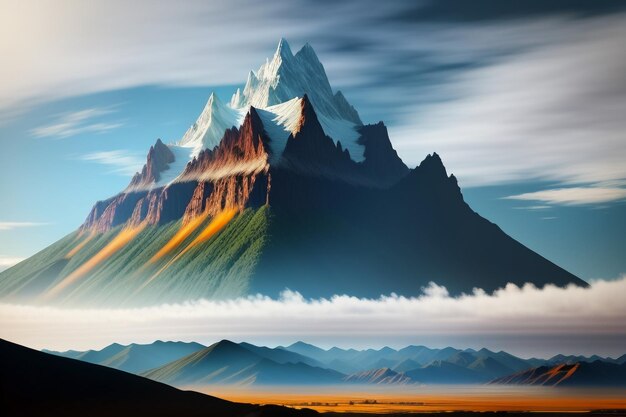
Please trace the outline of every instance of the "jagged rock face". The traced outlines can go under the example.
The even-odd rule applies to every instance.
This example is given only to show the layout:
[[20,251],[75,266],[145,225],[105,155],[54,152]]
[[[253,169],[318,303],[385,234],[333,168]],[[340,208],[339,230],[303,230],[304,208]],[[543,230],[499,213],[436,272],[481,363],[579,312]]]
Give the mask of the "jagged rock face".
[[211,196],[213,189],[213,184],[209,182],[202,181],[197,183],[190,201],[185,210],[183,221],[185,225],[191,220],[196,217],[200,215],[204,212],[208,198]]
[[409,170],[394,150],[388,137],[387,130],[383,123],[372,125],[362,126],[359,130],[361,137],[359,141],[365,148],[365,160],[358,163],[351,159],[351,155],[347,149],[343,149],[341,141],[335,142],[325,134],[312,104],[305,95],[301,102],[301,114],[297,130],[288,139],[282,158],[279,162],[279,166],[307,175],[334,178],[351,183],[383,188],[395,183],[407,174]]
[[[212,150],[205,150],[190,162],[181,176],[181,181],[195,180],[199,181],[192,198],[185,212],[184,223],[188,222],[193,217],[203,213],[214,215],[227,208],[235,208],[241,211],[248,205],[251,195],[255,197],[251,205],[256,206],[264,204],[266,200],[267,173],[269,168],[266,146],[268,139],[265,135],[262,123],[255,109],[251,108],[240,129],[234,128],[227,130],[219,146]],[[260,176],[262,180],[257,181]]]
[[[266,203],[269,166],[265,143],[269,140],[264,133],[263,126],[256,112],[252,107],[241,128],[234,128],[227,130],[219,146],[211,150],[204,150],[188,164],[178,181],[166,187],[148,191],[124,193],[104,202],[99,202],[95,205],[82,228],[91,231],[104,232],[118,225],[127,223],[133,227],[142,223],[153,225],[165,223],[182,218],[184,223],[203,213],[214,215],[227,208],[235,208],[241,211],[248,206],[257,207]],[[157,154],[160,147],[156,146],[150,151],[153,156]],[[149,162],[156,159],[149,157]]]
[[125,223],[132,218],[134,212],[137,204],[143,204],[141,202],[148,192],[131,192],[120,194],[110,199],[96,203],[92,209],[81,229],[101,233],[108,231],[112,228]]
[[167,169],[170,163],[174,162],[175,158],[173,153],[159,138],[155,145],[150,148],[147,157],[147,161],[140,173],[136,173],[131,180],[128,189],[134,189],[143,186],[148,186],[159,181],[160,177],[160,173]]
[[359,140],[365,147],[365,159],[362,165],[366,172],[372,177],[382,179],[392,183],[406,175],[409,171],[408,167],[404,164],[392,146],[386,127],[382,121],[376,124],[362,126],[359,130],[361,137]]
[[326,135],[306,94],[303,99],[300,119],[296,133],[289,136],[280,164],[288,165],[290,169],[317,174],[323,173],[327,171],[346,172],[351,168],[356,167],[347,150],[343,150],[340,142],[336,143]]
[[213,149],[206,149],[189,163],[180,177],[180,181],[199,180],[217,180],[228,176],[242,174],[254,174],[268,169],[268,155],[264,142],[268,140],[264,134],[263,125],[255,109],[251,107],[240,129],[233,128],[226,130],[220,145]]

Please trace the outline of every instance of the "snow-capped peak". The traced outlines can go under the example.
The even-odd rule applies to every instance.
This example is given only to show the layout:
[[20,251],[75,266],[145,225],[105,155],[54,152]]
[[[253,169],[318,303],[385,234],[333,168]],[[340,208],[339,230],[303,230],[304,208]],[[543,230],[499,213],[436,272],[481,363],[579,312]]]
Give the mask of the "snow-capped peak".
[[311,45],[306,43],[294,56],[286,40],[281,39],[271,60],[267,60],[256,72],[251,71],[243,91],[238,90],[231,99],[231,106],[237,108],[252,106],[263,109],[275,105],[286,102],[296,97],[308,96],[318,113],[322,113],[332,119],[347,120],[356,124],[362,124],[357,112],[347,102],[343,96],[337,96],[333,93],[324,68]]
[[179,142],[178,145],[182,147],[193,148],[192,155],[195,156],[202,150],[207,148],[211,149],[218,145],[226,129],[239,125],[240,112],[226,105],[212,92],[202,112],[195,123],[190,127]]
[[285,38],[281,38],[277,47],[275,54],[286,59],[293,57],[293,54],[289,45]]
[[306,94],[314,107],[325,133],[346,147],[355,161],[362,161],[364,148],[358,141],[359,134],[355,128],[362,123],[355,109],[348,102],[340,91],[333,93],[324,68],[311,45],[307,43],[294,55],[287,41],[283,38],[279,42],[275,52],[257,71],[249,71],[244,90],[237,89],[227,106],[213,92],[209,97],[205,107],[195,123],[188,129],[180,141],[171,147],[176,156],[177,162],[181,163],[196,156],[204,149],[211,149],[218,145],[227,129],[240,126],[251,105],[257,109],[272,140],[273,162],[280,157],[288,136],[293,133],[299,119],[300,99]]

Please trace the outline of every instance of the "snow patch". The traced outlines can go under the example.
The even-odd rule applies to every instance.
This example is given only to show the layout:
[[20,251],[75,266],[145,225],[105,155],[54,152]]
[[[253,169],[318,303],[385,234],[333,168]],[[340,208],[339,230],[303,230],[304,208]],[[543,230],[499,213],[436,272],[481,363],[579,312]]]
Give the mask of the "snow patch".
[[232,108],[222,103],[213,92],[209,98],[205,107],[197,120],[187,131],[177,145],[193,149],[192,155],[196,156],[204,149],[211,149],[218,145],[227,129],[240,125],[239,121],[240,117],[240,111]]
[[176,180],[184,170],[187,164],[194,156],[194,149],[187,147],[177,145],[169,144],[168,147],[174,155],[174,162],[170,163],[167,169],[160,173],[160,179],[151,188],[159,188],[170,184]]
[[263,109],[257,109],[257,112],[263,124],[265,131],[270,139],[270,145],[271,154],[270,163],[277,163],[285,148],[289,136],[297,130],[300,118],[302,102],[301,98],[295,98],[290,101]]

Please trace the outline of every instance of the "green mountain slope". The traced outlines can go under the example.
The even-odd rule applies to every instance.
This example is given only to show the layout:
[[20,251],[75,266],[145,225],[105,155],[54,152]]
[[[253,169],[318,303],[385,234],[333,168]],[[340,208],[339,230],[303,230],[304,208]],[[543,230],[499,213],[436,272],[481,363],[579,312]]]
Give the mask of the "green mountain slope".
[[183,226],[181,221],[171,222],[165,225],[145,227],[130,241],[58,292],[53,292],[56,287],[86,264],[97,258],[113,244],[124,231],[123,227],[116,227],[108,232],[92,236],[76,232],[69,235],[25,261],[5,271],[0,274],[0,292],[6,300],[21,300],[75,304],[104,305],[140,304],[184,301],[192,299],[237,297],[247,293],[249,282],[267,238],[268,220],[267,206],[256,209],[248,209],[238,214],[221,230],[206,241],[192,246],[193,241],[211,222],[211,217],[205,220],[177,246],[155,262],[150,261],[176,234]]

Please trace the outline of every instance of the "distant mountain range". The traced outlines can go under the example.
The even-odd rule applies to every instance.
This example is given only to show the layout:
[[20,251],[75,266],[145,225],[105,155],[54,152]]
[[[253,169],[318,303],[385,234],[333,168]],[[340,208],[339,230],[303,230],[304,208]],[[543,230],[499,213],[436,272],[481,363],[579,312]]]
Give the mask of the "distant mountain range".
[[[41,416],[62,417],[146,416],[163,417],[167,416],[188,417],[210,416],[221,417],[313,417],[319,414],[314,411],[277,406],[235,403],[192,391],[182,391],[171,386],[139,376],[107,367],[37,351],[0,339],[0,412],[2,416],[20,417]],[[495,383],[574,387],[625,387],[624,369],[626,365],[607,362],[596,361],[549,367],[536,368],[494,381]],[[343,384],[403,384],[412,383],[405,375],[386,369],[363,372],[344,378]],[[241,346],[227,341],[222,341],[208,348],[202,348],[198,360],[206,357],[208,352],[220,352],[228,358],[233,351],[240,355],[247,355]],[[432,416],[476,416],[475,412],[433,413]],[[616,411],[598,410],[584,415],[623,415]],[[509,417],[521,416],[528,413],[506,412]],[[532,413],[540,417],[548,417],[557,413]],[[333,416],[338,416],[344,413],[327,413]],[[185,365],[177,371],[185,371]]]
[[[244,90],[237,90],[228,104],[212,93],[197,120],[177,142],[166,144],[159,140],[148,151],[145,165],[121,192],[95,204],[80,228],[40,252],[0,274],[0,298],[5,301],[98,306],[133,305],[180,302],[198,298],[223,299],[259,293],[276,296],[287,287],[310,297],[328,297],[339,293],[371,298],[386,294],[418,295],[431,281],[444,286],[454,295],[480,288],[490,292],[511,283],[521,286],[529,281],[539,287],[546,285],[588,284],[519,243],[467,206],[454,175],[449,175],[439,155],[429,153],[418,166],[411,169],[397,156],[384,123],[364,124],[357,111],[340,91],[333,91],[323,66],[308,43],[294,55],[286,41],[281,40],[272,58],[248,76]],[[421,365],[435,358],[420,358]]]
[[626,363],[621,364],[598,360],[591,362],[584,362],[565,363],[554,366],[543,366],[530,369],[526,371],[495,379],[492,384],[527,385],[556,386],[565,387],[588,387],[592,386],[607,387],[626,387]]
[[43,350],[44,352],[51,353],[87,362],[106,366],[132,373],[138,373],[158,367],[197,351],[205,346],[197,343],[170,342],[157,341],[150,344],[132,344],[125,346],[116,343],[112,344],[101,350],[97,351],[92,350],[84,352],[75,352],[73,351],[60,353]]
[[[136,373],[154,380],[178,386],[199,385],[318,385],[341,384],[481,384],[490,382],[499,383],[524,383],[533,379],[536,374],[555,372],[555,363],[563,369],[575,368],[585,370],[572,380],[583,386],[588,379],[590,384],[598,386],[601,373],[592,380],[587,367],[612,366],[607,369],[616,374],[625,374],[625,356],[616,359],[592,357],[570,357],[559,355],[549,359],[523,359],[502,351],[494,352],[484,348],[477,351],[470,349],[462,350],[453,348],[433,349],[422,346],[408,346],[398,350],[390,348],[360,350],[333,348],[326,350],[300,341],[286,347],[269,348],[224,340],[207,347],[196,343],[170,342],[157,342],[147,345],[127,345],[113,344],[99,351],[76,352],[49,352],[58,355],[78,359]],[[606,377],[607,385],[619,380],[616,376]]]
[[300,359],[291,352],[279,350],[250,349],[238,344],[225,340],[202,349],[197,352],[145,373],[146,377],[159,381],[177,385],[216,384],[230,384],[241,385],[256,384],[260,385],[291,384],[301,385],[312,384],[332,384],[341,382],[344,375],[336,371],[312,366],[305,363],[308,359]]
[[233,417],[301,417],[311,416],[318,414],[310,410],[299,410],[275,406],[262,406],[232,402],[191,391],[182,391],[167,385],[111,368],[43,353],[0,339],[0,413],[4,416],[57,416],[61,417],[140,416],[172,416],[185,417],[198,416]]

